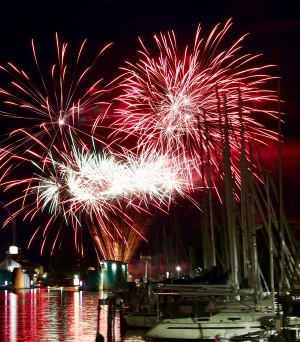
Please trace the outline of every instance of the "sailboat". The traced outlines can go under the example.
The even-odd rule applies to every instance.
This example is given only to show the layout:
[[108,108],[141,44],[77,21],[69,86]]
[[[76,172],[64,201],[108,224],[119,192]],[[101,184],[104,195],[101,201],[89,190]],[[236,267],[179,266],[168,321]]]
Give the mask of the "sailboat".
[[[284,328],[286,333],[290,334],[296,331],[298,339],[300,318],[296,316],[288,316],[282,328],[283,321],[281,314],[273,313],[271,303],[266,301],[263,305],[258,308],[253,306],[252,293],[244,291],[240,291],[239,297],[234,297],[232,289],[213,289],[208,287],[208,289],[188,290],[184,293],[184,289],[181,287],[178,293],[178,299],[169,303],[159,322],[146,333],[146,336],[163,339],[172,339],[185,340],[198,339],[218,341],[229,340],[252,341],[257,340],[264,341],[271,336],[277,335],[279,329]],[[294,339],[288,339],[289,342]]]
[[224,306],[224,303],[217,303],[210,300],[195,300],[188,302],[181,301],[177,303],[175,302],[168,308],[159,324],[153,327],[146,335],[147,336],[158,338],[185,339],[196,339],[215,340],[219,337],[225,339],[228,335],[236,337],[242,335],[249,335],[263,337],[262,330],[269,330],[273,329],[273,321],[274,315],[269,312],[260,312],[254,311],[245,307],[241,308],[241,304],[237,303],[238,308],[233,306]]
[[[225,257],[224,263],[228,263],[230,274],[228,281],[222,289],[209,285],[195,290],[193,285],[193,291],[188,299],[181,299],[170,303],[159,322],[145,334],[150,337],[185,340],[186,339],[201,339],[219,341],[265,341],[271,338],[288,334],[287,341],[300,341],[299,331],[300,323],[300,312],[295,296],[291,295],[294,286],[299,280],[298,259],[294,237],[283,213],[281,186],[278,193],[275,185],[270,176],[270,172],[261,170],[259,164],[254,171],[253,152],[253,145],[248,142],[248,155],[246,156],[246,142],[244,138],[241,97],[239,91],[239,107],[241,130],[240,173],[241,177],[240,194],[238,201],[234,187],[230,154],[229,139],[230,127],[226,111],[226,96],[223,95],[224,117],[219,111],[224,142],[222,167],[224,184],[224,202],[226,217],[226,224],[222,244]],[[279,208],[279,219],[278,219],[271,196]],[[267,255],[263,256],[262,249],[267,250]],[[260,219],[258,223],[256,219],[258,215]],[[259,177],[263,182],[258,182]]]

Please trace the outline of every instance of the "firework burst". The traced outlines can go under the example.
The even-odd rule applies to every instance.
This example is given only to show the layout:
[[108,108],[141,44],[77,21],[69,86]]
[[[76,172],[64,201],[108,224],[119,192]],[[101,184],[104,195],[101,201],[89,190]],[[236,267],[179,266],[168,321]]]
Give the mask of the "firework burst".
[[[278,136],[263,126],[257,118],[261,116],[275,116],[271,106],[277,99],[275,93],[265,88],[265,84],[273,78],[264,71],[270,66],[252,67],[258,56],[239,55],[243,36],[227,49],[222,49],[224,38],[232,25],[230,19],[221,29],[218,24],[212,31],[205,42],[201,37],[201,28],[198,26],[192,50],[188,46],[182,51],[178,48],[174,32],[154,36],[158,55],[153,57],[142,42],[141,58],[136,64],[128,63],[121,76],[100,89],[102,79],[93,80],[90,87],[84,86],[97,60],[110,45],[105,46],[90,65],[81,69],[80,64],[86,41],[79,47],[74,70],[70,73],[66,62],[67,44],[60,44],[56,34],[56,42],[58,63],[52,67],[49,87],[49,78],[44,78],[33,41],[32,48],[35,64],[40,76],[40,84],[33,83],[28,74],[11,63],[1,69],[12,77],[11,89],[0,89],[0,94],[6,98],[6,104],[15,108],[12,112],[0,111],[0,118],[17,119],[20,128],[14,128],[3,140],[0,148],[1,180],[6,190],[23,187],[21,195],[13,199],[11,203],[20,205],[10,219],[20,215],[33,221],[43,210],[50,217],[45,224],[38,227],[34,236],[42,231],[44,242],[51,236],[51,228],[58,219],[71,226],[75,233],[77,247],[81,249],[80,235],[83,225],[87,227],[99,252],[104,256],[116,255],[116,248],[130,245],[130,231],[144,239],[135,215],[151,213],[151,206],[167,212],[177,197],[187,198],[198,206],[191,196],[196,190],[213,187],[219,191],[217,183],[224,174],[224,140],[230,151],[234,181],[240,186],[241,181],[240,172],[235,162],[241,159],[240,150],[250,141],[263,142],[268,139],[274,139]],[[28,170],[28,177],[13,174],[24,162],[32,164],[35,171]],[[103,100],[116,86],[120,92],[116,99]],[[120,104],[112,116],[107,113],[116,102]],[[58,225],[55,241],[63,234],[62,225]]]
[[[272,109],[272,104],[277,101],[275,92],[265,89],[265,83],[274,78],[264,72],[270,65],[252,67],[258,57],[247,54],[240,55],[242,37],[227,49],[222,49],[223,42],[232,24],[230,20],[221,29],[219,24],[212,31],[206,41],[202,38],[200,24],[197,29],[192,52],[188,46],[180,53],[174,32],[154,36],[158,54],[154,57],[142,42],[141,58],[136,64],[128,63],[123,69],[123,79],[120,85],[122,92],[118,98],[120,105],[116,113],[118,118],[114,123],[117,132],[125,133],[125,139],[133,135],[136,139],[137,151],[152,150],[162,154],[169,154],[173,161],[183,163],[193,161],[193,168],[185,167],[193,178],[193,170],[202,177],[203,187],[208,184],[205,166],[209,164],[211,175],[220,173],[223,149],[225,120],[228,125],[230,147],[237,159],[241,144],[241,127],[245,141],[263,141],[276,138],[276,134],[263,126],[257,119],[258,115],[277,116]],[[242,95],[242,108],[239,108],[239,90]],[[226,96],[226,101],[222,98],[221,94]]]
[[[71,225],[74,230],[76,236],[81,237],[82,226],[87,226],[99,251],[104,255],[110,254],[111,247],[107,247],[103,241],[110,242],[109,246],[116,245],[116,241],[121,241],[125,246],[129,246],[127,239],[132,240],[132,234],[127,231],[132,230],[141,239],[145,239],[140,231],[135,228],[136,215],[151,215],[150,207],[154,205],[157,209],[168,211],[169,206],[178,195],[188,197],[191,190],[190,182],[185,182],[181,173],[182,169],[179,165],[175,168],[166,157],[152,153],[142,158],[134,155],[125,150],[124,154],[113,154],[107,150],[88,152],[86,146],[77,147],[75,142],[69,152],[53,153],[57,150],[49,151],[47,157],[43,159],[40,155],[36,155],[36,162],[31,160],[36,169],[32,177],[12,180],[4,183],[5,190],[23,186],[22,194],[9,204],[18,203],[22,209],[16,211],[12,218],[22,214],[31,221],[42,212],[46,212],[49,219],[44,227],[38,227],[37,232],[41,230],[45,241],[54,234],[49,231],[56,220],[65,221],[66,225]],[[59,241],[58,237],[63,231],[60,227],[54,240]],[[82,248],[78,237],[78,248]]]
[[[1,155],[3,174],[7,174],[15,165],[16,161],[20,163],[31,159],[31,155],[44,151],[44,155],[55,146],[58,151],[67,151],[75,139],[83,145],[92,134],[95,140],[94,129],[100,126],[109,108],[109,104],[103,100],[107,89],[99,87],[103,79],[97,79],[87,87],[85,82],[90,81],[92,69],[100,57],[110,44],[104,47],[98,54],[89,66],[81,67],[82,54],[86,44],[86,39],[80,47],[73,68],[67,65],[67,52],[68,44],[60,44],[58,36],[56,34],[57,63],[52,66],[50,82],[48,77],[44,77],[38,58],[35,45],[32,39],[32,49],[35,63],[40,79],[40,83],[35,83],[26,72],[8,62],[6,67],[0,66],[1,70],[7,73],[12,78],[10,90],[0,88],[0,94],[6,99],[4,103],[15,110],[0,113],[0,117],[14,121],[15,128],[7,134],[7,138],[2,140]],[[104,137],[97,137],[101,144],[107,145]]]
[[[57,242],[64,232],[63,224],[54,223],[59,220],[74,228],[78,248],[82,249],[78,236],[86,221],[85,216],[94,213],[94,220],[96,215],[102,232],[109,233],[105,227],[105,222],[121,211],[119,205],[112,203],[117,198],[113,194],[116,189],[109,188],[108,181],[113,186],[110,176],[117,166],[109,159],[89,156],[91,136],[94,148],[96,143],[100,150],[109,149],[114,143],[106,139],[104,131],[108,127],[103,124],[110,106],[108,102],[103,100],[111,85],[100,88],[103,80],[95,77],[95,66],[101,56],[110,44],[102,48],[90,64],[82,63],[84,50],[87,44],[86,39],[80,47],[74,61],[67,59],[68,44],[61,44],[56,34],[57,63],[52,66],[50,79],[43,71],[34,42],[32,40],[32,48],[35,64],[39,77],[39,83],[34,82],[28,73],[8,62],[6,67],[0,66],[1,70],[10,76],[12,80],[9,88],[0,88],[0,93],[5,99],[5,103],[10,110],[0,112],[0,117],[14,122],[14,129],[2,138],[0,150],[1,170],[1,182],[6,191],[21,188],[21,195],[14,198],[9,205],[18,205],[13,217],[20,215],[33,221],[41,212],[47,213],[45,223],[38,227],[35,234],[42,231],[44,242],[54,235],[50,227],[57,227],[55,240]],[[80,146],[81,156],[74,146]],[[21,178],[19,173],[21,165],[23,170]],[[101,164],[102,175],[100,171],[99,164]],[[106,167],[113,166],[109,171]],[[45,247],[43,242],[41,250]],[[97,135],[96,130],[101,132]]]

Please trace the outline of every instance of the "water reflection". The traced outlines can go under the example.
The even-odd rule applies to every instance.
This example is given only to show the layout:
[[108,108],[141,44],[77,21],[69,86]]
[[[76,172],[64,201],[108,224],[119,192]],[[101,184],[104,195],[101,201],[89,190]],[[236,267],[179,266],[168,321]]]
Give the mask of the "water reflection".
[[1,342],[63,341],[69,342],[90,342],[96,340],[97,329],[106,342],[133,341],[151,341],[145,339],[140,332],[132,330],[122,333],[121,328],[120,316],[117,313],[114,323],[110,339],[108,336],[107,306],[102,306],[98,313],[98,299],[107,297],[108,293],[104,291],[102,292],[77,291],[73,288],[50,288],[48,289],[37,289],[13,291],[4,290],[0,291],[0,322]]

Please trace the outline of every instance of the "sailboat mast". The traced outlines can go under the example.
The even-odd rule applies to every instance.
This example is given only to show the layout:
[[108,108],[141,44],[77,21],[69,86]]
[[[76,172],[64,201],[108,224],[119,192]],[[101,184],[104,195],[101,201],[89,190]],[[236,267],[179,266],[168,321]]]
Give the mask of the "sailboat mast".
[[237,244],[234,206],[234,198],[232,181],[231,164],[230,158],[229,135],[229,127],[227,111],[226,99],[226,95],[223,93],[223,101],[225,122],[224,129],[224,163],[225,193],[226,207],[227,221],[229,236],[229,243],[231,259],[231,270],[233,278],[233,286],[235,292],[239,289],[238,272]]
[[211,266],[216,266],[216,261],[215,240],[214,228],[213,217],[213,211],[212,194],[212,190],[211,171],[210,164],[211,160],[209,144],[209,139],[208,126],[206,123],[206,114],[204,110],[203,112],[205,125],[205,130],[206,130],[205,134],[206,138],[207,156],[206,164],[207,178],[208,195],[209,215],[210,239],[211,238],[210,242],[211,244]]
[[242,101],[240,89],[238,89],[238,106],[240,119],[241,131],[240,129],[241,148],[240,155],[241,153],[240,161],[241,183],[241,219],[242,239],[243,261],[244,268],[243,272],[244,278],[249,279],[249,269],[250,261],[249,256],[248,235],[252,237],[252,233],[250,230],[254,228],[251,224],[251,218],[249,214],[249,193],[250,193],[248,177],[248,167],[245,153],[246,149],[245,143],[244,128],[243,118],[242,111]]
[[280,79],[278,79],[278,143],[279,161],[278,159],[279,165],[279,229],[281,236],[281,275],[280,284],[281,290],[284,286],[285,282],[285,238],[283,222],[283,201],[282,178],[282,146],[281,123],[281,110],[280,87]]
[[274,272],[274,253],[273,240],[271,222],[271,214],[270,209],[271,211],[270,193],[269,174],[270,173],[267,173],[266,178],[267,199],[267,203],[268,221],[268,226],[269,244],[269,248],[270,268],[270,279],[271,287],[270,285],[271,290],[272,302],[272,311],[275,312],[275,304],[274,300],[275,296]]

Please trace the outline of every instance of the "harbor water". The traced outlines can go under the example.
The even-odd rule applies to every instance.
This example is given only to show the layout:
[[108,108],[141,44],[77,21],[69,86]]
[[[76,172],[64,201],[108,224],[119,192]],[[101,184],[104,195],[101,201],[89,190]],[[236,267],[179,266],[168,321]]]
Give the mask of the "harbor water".
[[97,332],[103,339],[101,340],[106,342],[125,341],[134,341],[147,342],[152,340],[143,336],[146,330],[121,329],[121,322],[118,310],[114,320],[112,329],[108,329],[108,309],[107,305],[98,306],[99,300],[105,298],[110,294],[106,291],[79,291],[74,288],[52,288],[18,290],[14,291],[0,290],[0,342],[33,342],[37,341],[50,342],[89,342],[96,341]]

